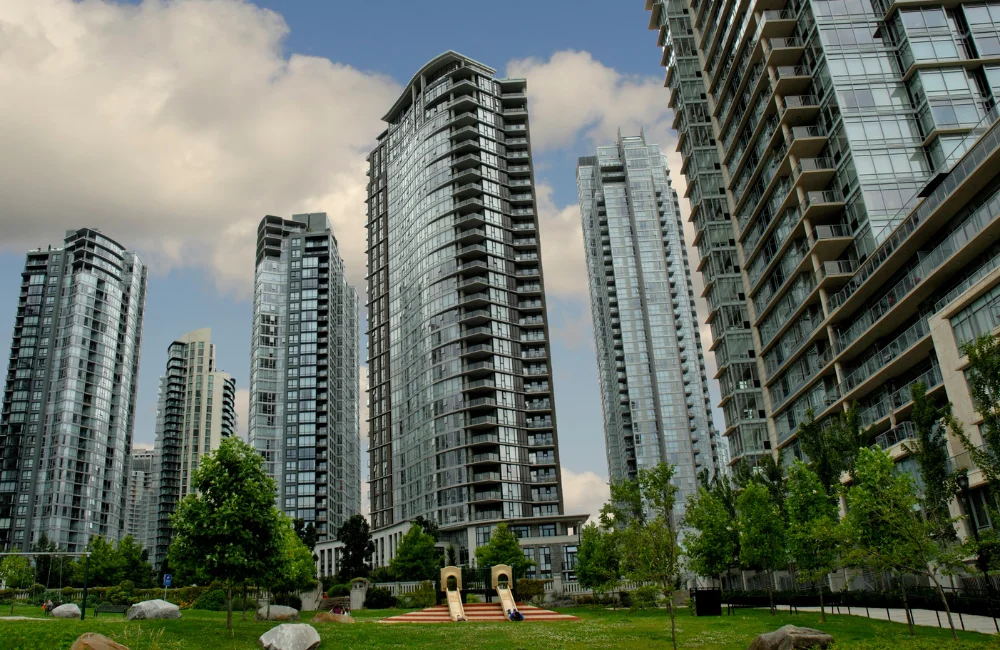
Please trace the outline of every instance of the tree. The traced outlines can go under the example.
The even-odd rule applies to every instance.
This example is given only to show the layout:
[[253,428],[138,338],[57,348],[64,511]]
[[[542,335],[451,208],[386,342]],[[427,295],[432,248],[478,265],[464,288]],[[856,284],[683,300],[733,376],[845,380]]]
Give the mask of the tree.
[[0,578],[8,589],[24,589],[30,587],[34,580],[34,571],[29,560],[26,556],[5,556],[0,563]]
[[237,437],[224,438],[216,451],[203,457],[192,479],[193,492],[180,501],[171,522],[176,534],[167,554],[172,567],[194,573],[200,571],[212,579],[224,581],[226,588],[227,612],[227,628],[232,630],[232,593],[234,585],[267,573],[269,567],[281,553],[283,540],[282,517],[274,504],[276,489],[275,483],[265,472],[262,457],[251,447]]
[[949,456],[946,437],[946,429],[941,423],[950,416],[951,405],[938,406],[926,394],[926,385],[922,382],[918,382],[911,387],[911,397],[913,401],[912,419],[915,429],[916,439],[914,443],[905,445],[917,462],[923,487],[923,504],[928,517],[933,522],[939,525],[941,534],[951,537],[955,536],[954,527],[950,523],[949,501],[956,492],[955,481],[948,466]]
[[316,567],[312,552],[302,540],[292,521],[282,514],[279,521],[280,535],[280,550],[271,560],[264,578],[271,592],[277,594],[288,594],[297,593],[314,587],[316,583]]
[[785,521],[767,486],[752,480],[740,494],[737,501],[738,513],[738,524],[741,548],[740,560],[743,568],[766,572],[771,614],[775,614],[773,591],[775,570],[786,563]]
[[[73,562],[71,557],[66,556],[34,555],[35,570],[37,581],[48,587],[63,587],[73,582]],[[59,551],[58,546],[47,537],[46,533],[42,532],[36,543],[32,545],[31,550],[38,553],[54,553]]]
[[811,409],[806,411],[806,419],[799,425],[798,438],[801,450],[808,458],[810,466],[819,478],[827,494],[832,497],[837,493],[842,473],[851,471],[858,448],[869,445],[872,435],[871,428],[862,429],[860,421],[860,413],[856,404],[852,404],[848,410],[829,420],[823,426],[815,420]]
[[412,523],[420,527],[429,535],[433,538],[435,542],[440,541],[440,530],[437,524],[432,520],[426,518],[421,514],[414,519]]
[[523,577],[527,569],[534,565],[534,562],[525,557],[516,536],[503,522],[495,527],[488,543],[477,548],[475,552],[476,564],[480,567],[489,567],[503,564],[510,566],[515,574],[512,578]]
[[736,554],[734,534],[739,535],[733,525],[733,521],[722,500],[708,488],[700,487],[697,493],[689,496],[685,512],[685,524],[687,528],[683,536],[683,545],[689,568],[700,576],[718,579],[721,587],[722,583],[722,574],[729,570]]
[[[938,579],[938,573],[953,574],[963,566],[964,548],[940,538],[938,524],[925,518],[921,511],[912,478],[907,473],[895,473],[892,458],[882,449],[865,449],[859,451],[853,477],[853,483],[847,492],[847,515],[842,523],[848,545],[847,561],[856,566],[865,566],[878,570],[915,573],[926,576],[932,581],[945,607],[953,635],[957,639],[948,602]],[[908,610],[904,586],[904,606]]]
[[[89,585],[96,587],[118,585],[124,578],[124,564],[120,555],[116,550],[113,542],[102,536],[93,536],[88,542],[86,549],[90,554],[87,572]],[[85,571],[85,558],[79,558],[74,564],[74,584],[78,586],[82,585]]]
[[584,527],[581,532],[581,538],[577,556],[576,573],[577,579],[581,586],[592,590],[599,600],[601,595],[613,591],[620,581],[620,569],[619,556],[615,536],[592,523]]
[[801,462],[796,461],[789,472],[788,491],[786,502],[788,513],[788,550],[799,575],[806,580],[815,582],[819,596],[822,621],[826,623],[822,581],[837,567],[839,541],[836,532],[839,524],[837,506],[827,493],[818,475]]
[[390,564],[390,568],[399,580],[414,581],[434,580],[439,575],[439,553],[435,546],[435,539],[421,526],[414,523],[400,541],[395,555]]
[[361,514],[356,514],[346,520],[337,532],[337,540],[344,544],[340,565],[340,575],[348,579],[367,576],[369,571],[367,563],[375,551],[375,547],[367,520]]
[[671,633],[673,648],[677,649],[676,628],[676,613],[673,601],[673,594],[679,582],[681,549],[676,528],[674,511],[678,489],[673,483],[675,467],[662,462],[653,468],[640,470],[636,479],[611,483],[611,499],[602,509],[601,518],[605,526],[613,530],[620,551],[621,567],[627,577],[637,581],[655,583],[667,600],[671,618]]
[[293,530],[311,553],[314,549],[318,541],[318,534],[314,524],[310,521],[307,525],[303,519],[295,519],[293,523]]
[[143,548],[142,544],[136,541],[131,535],[127,535],[117,543],[116,553],[119,557],[118,561],[121,571],[121,580],[130,580],[136,588],[147,588],[154,587],[153,570],[148,561],[148,552]]

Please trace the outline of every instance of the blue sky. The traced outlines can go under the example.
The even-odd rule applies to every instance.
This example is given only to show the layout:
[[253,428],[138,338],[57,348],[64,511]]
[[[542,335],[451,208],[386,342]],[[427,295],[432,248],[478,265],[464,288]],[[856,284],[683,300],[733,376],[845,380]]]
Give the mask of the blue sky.
[[[642,0],[460,2],[455,0],[358,2],[260,1],[255,6],[230,0],[140,3],[138,8],[105,3],[40,0],[12,10],[8,19],[23,32],[7,62],[24,75],[25,91],[51,100],[3,121],[16,125],[24,153],[0,191],[0,340],[9,340],[25,249],[59,242],[66,227],[98,226],[126,246],[137,248],[151,266],[142,349],[135,441],[146,445],[153,441],[157,384],[170,341],[198,327],[212,327],[219,367],[232,373],[241,389],[248,385],[252,230],[262,215],[308,211],[329,211],[355,281],[363,276],[363,153],[373,140],[386,103],[428,59],[451,48],[500,70],[527,76],[531,98],[533,142],[543,226],[543,256],[553,322],[553,366],[563,465],[575,474],[594,473],[578,489],[600,491],[593,478],[606,476],[599,394],[578,231],[575,160],[611,138],[618,126],[669,139],[668,91],[662,88],[663,71]],[[67,33],[65,23],[73,22],[84,35]],[[46,65],[59,56],[61,66]]]

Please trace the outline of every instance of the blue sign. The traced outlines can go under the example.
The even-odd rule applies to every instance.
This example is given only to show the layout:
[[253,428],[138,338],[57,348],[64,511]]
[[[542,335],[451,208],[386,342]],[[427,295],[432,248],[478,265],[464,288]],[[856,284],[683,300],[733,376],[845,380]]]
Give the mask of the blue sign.
[[164,574],[163,581],[164,581],[164,585],[165,587],[169,587],[171,583],[172,578],[172,574]]

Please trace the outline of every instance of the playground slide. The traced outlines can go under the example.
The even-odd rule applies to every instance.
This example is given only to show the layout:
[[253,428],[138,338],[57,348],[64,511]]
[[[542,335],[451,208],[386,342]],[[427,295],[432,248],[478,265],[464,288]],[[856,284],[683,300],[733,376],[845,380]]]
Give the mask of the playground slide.
[[509,588],[501,584],[497,586],[496,590],[501,601],[501,604],[505,617],[509,611],[517,609],[515,601]]
[[447,597],[450,620],[454,622],[467,620],[465,616],[461,598],[459,590],[455,589],[450,589],[446,591]]

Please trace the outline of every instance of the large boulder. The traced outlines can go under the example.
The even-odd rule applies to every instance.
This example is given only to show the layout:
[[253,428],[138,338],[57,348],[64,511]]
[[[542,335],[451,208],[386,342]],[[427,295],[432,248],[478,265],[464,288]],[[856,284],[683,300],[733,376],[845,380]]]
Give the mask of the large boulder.
[[834,642],[831,635],[816,629],[800,627],[792,625],[787,625],[773,632],[758,635],[750,645],[748,650],[791,650],[815,648],[825,649]]
[[319,647],[321,639],[318,633],[310,624],[282,624],[263,634],[258,641],[261,650],[314,650]]
[[285,606],[271,605],[269,609],[267,606],[260,607],[255,614],[255,620],[290,621],[295,621],[299,620],[299,611],[294,608]]
[[81,609],[75,604],[69,603],[67,604],[61,605],[55,608],[51,612],[51,616],[59,618],[81,618]]
[[143,601],[132,605],[128,611],[127,616],[127,620],[151,619],[176,619],[182,617],[178,606],[161,599]]
[[312,620],[316,623],[345,623],[352,624],[356,622],[351,616],[347,615],[333,613],[323,611],[325,612],[318,612]]
[[108,638],[103,635],[95,633],[85,633],[76,639],[69,650],[129,650],[129,648]]

